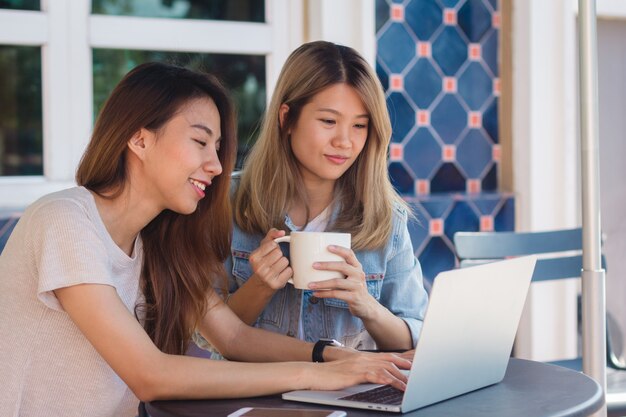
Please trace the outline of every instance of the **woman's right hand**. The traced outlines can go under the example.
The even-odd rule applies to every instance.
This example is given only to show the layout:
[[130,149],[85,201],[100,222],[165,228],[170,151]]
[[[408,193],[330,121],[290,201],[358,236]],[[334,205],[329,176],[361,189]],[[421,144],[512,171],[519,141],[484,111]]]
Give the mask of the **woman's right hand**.
[[406,387],[407,378],[394,363],[382,355],[356,355],[348,359],[330,362],[315,364],[310,364],[313,368],[313,377],[309,378],[310,384],[309,389],[320,390],[339,390],[354,385],[362,383],[369,383],[389,385],[404,391]]
[[285,235],[285,231],[272,228],[268,232],[258,248],[252,252],[249,258],[250,263],[254,272],[253,276],[261,283],[272,290],[275,291],[284,287],[293,274],[292,268],[289,265],[289,261],[283,254],[278,244],[273,240]]

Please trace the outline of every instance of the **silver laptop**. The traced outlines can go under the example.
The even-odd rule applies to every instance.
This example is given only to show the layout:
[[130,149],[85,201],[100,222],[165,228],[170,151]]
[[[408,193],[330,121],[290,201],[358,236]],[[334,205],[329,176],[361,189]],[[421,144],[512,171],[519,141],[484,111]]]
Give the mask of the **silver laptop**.
[[536,261],[536,256],[527,256],[482,265],[442,272],[435,278],[421,334],[416,349],[405,392],[386,386],[370,384],[357,385],[341,391],[295,391],[284,393],[281,397],[286,400],[395,412],[407,412],[499,382],[503,379],[507,366]]

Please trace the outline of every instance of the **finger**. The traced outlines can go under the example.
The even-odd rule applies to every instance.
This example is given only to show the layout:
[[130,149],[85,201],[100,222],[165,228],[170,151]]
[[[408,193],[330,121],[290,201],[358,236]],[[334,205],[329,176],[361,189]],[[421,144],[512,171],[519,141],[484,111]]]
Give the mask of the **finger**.
[[312,282],[307,286],[311,289],[323,290],[338,289],[347,289],[358,288],[359,284],[353,281],[348,281],[344,278],[334,278],[332,279]]
[[280,257],[276,262],[272,264],[270,270],[276,275],[280,274],[281,273],[286,269],[289,267],[289,261],[284,257]]
[[286,267],[286,268],[282,270],[282,271],[279,275],[279,279],[281,283],[286,283],[293,275],[293,271],[291,267]]
[[329,245],[328,248],[329,252],[337,254],[345,259],[347,263],[351,265],[361,267],[360,263],[356,257],[355,253],[351,249],[335,245]]
[[263,239],[262,242],[264,242],[272,240],[281,237],[285,236],[286,232],[283,230],[279,230],[275,228],[271,228],[267,233]]
[[[379,384],[390,385],[402,391],[406,390],[406,376],[404,380],[394,375],[388,370],[383,367],[382,369],[373,370],[366,373],[366,378],[368,382],[373,383]],[[403,377],[403,376],[400,372],[400,376]]]
[[256,266],[256,272],[264,281],[268,282],[277,279],[282,272],[288,267],[289,263],[287,259],[281,256],[276,262],[272,263],[268,262],[266,257],[264,260],[264,262]]
[[249,258],[250,262],[259,262],[263,258],[268,255],[271,251],[276,250],[280,252],[280,249],[277,243],[272,240],[264,242],[256,249],[252,252]]
[[282,261],[283,259],[285,263],[288,264],[288,260],[287,259],[283,254],[279,247],[275,247],[272,251],[268,252],[263,259],[263,262],[271,266],[275,265],[276,263]]
[[412,349],[405,352],[398,354],[401,358],[405,359],[412,362],[413,359],[415,354],[415,349]]
[[[397,368],[402,369],[410,369],[412,364],[412,359],[414,355],[414,350],[411,350],[400,354],[392,353],[378,353],[381,357],[381,359],[385,359],[394,364]],[[410,360],[405,356],[410,352],[411,354]]]
[[364,278],[364,273],[360,267],[356,267],[345,262],[339,261],[329,261],[327,262],[316,262],[312,265],[314,269],[323,270],[328,270],[337,271],[342,273],[347,276],[357,276],[362,274]]
[[399,390],[404,391],[406,390],[406,385],[407,379],[401,372],[400,375],[403,379],[399,378],[392,374],[390,378],[391,382],[387,384],[390,385]]

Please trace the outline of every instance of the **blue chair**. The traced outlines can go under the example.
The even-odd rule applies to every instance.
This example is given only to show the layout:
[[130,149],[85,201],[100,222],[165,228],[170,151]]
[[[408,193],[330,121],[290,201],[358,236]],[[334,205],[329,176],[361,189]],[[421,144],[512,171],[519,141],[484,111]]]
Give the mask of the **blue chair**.
[[1,254],[7,242],[10,235],[18,221],[21,215],[20,211],[0,211],[0,252]]
[[[580,277],[582,268],[582,228],[539,232],[458,232],[454,234],[454,243],[461,268],[506,258],[534,254],[545,254],[550,257],[538,259],[532,280],[534,282]],[[621,331],[609,314],[607,314],[607,391],[607,406],[610,411],[623,410],[626,404],[626,364],[612,350],[613,343],[621,343]],[[582,369],[582,357],[556,361],[550,363],[581,371]],[[578,323],[580,332],[581,314],[580,297],[578,297]],[[606,268],[605,259],[602,255],[602,266]]]

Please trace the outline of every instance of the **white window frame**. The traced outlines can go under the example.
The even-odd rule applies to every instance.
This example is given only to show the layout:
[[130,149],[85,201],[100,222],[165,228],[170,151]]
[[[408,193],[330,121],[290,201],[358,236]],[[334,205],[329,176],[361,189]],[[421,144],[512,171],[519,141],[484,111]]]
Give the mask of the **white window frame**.
[[74,178],[75,170],[91,134],[93,107],[93,89],[92,48],[113,48],[208,53],[255,54],[266,56],[266,80],[268,100],[283,62],[291,51],[302,42],[301,28],[303,21],[303,0],[266,0],[266,23],[255,23],[186,19],[151,18],[91,15],[91,0],[42,0],[41,11],[21,11],[0,9],[0,45],[41,46],[42,65],[43,160],[44,171],[42,176],[0,176],[0,208],[23,208],[45,194],[75,185]]

